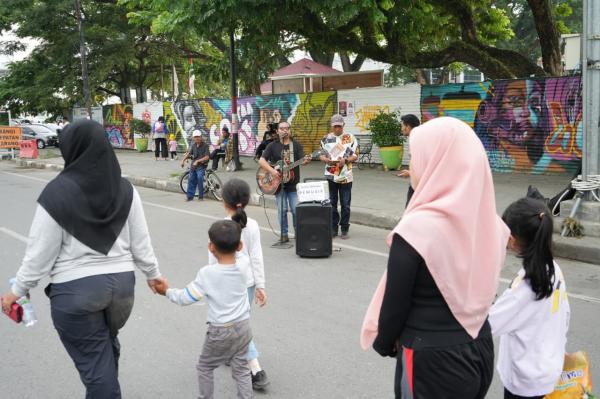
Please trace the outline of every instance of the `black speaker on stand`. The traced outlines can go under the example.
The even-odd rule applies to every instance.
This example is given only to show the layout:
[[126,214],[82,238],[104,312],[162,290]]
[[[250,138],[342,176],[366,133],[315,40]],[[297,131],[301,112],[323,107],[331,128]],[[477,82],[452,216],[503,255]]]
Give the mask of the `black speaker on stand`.
[[298,203],[296,210],[296,217],[297,221],[296,232],[296,254],[301,257],[329,257],[332,253],[332,208],[329,203],[325,204],[314,202]]

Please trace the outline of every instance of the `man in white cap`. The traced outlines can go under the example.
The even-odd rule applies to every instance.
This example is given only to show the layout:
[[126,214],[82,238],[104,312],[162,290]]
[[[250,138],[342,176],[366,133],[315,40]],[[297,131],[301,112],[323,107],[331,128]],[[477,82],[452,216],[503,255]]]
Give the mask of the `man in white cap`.
[[196,187],[198,187],[199,199],[203,201],[204,187],[204,177],[207,164],[208,164],[210,153],[208,145],[203,140],[202,133],[198,130],[194,130],[192,136],[193,142],[188,151],[184,155],[181,166],[183,168],[187,159],[191,159],[192,162],[189,175],[186,201],[192,201],[195,195]]
[[[358,144],[356,138],[350,133],[344,132],[344,119],[340,114],[332,115],[331,122],[332,132],[326,135],[321,141],[321,147],[328,155],[320,155],[320,160],[325,163],[325,176],[328,180],[329,186],[329,192],[333,213],[332,223],[333,233],[333,237],[338,236],[338,228],[341,228],[341,239],[347,239],[348,235],[350,215],[351,193],[353,177],[352,170],[352,162],[356,161],[358,157],[356,152]],[[337,209],[338,197],[340,201],[341,213],[341,219]]]

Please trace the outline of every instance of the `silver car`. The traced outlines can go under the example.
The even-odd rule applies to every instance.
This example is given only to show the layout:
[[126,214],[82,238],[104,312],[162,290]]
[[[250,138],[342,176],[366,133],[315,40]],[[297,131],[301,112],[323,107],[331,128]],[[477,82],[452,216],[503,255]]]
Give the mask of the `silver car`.
[[56,130],[52,130],[51,128],[41,124],[32,124],[28,125],[21,125],[22,133],[22,140],[30,140],[35,139],[38,149],[42,149],[48,146],[53,146],[58,147],[58,133]]

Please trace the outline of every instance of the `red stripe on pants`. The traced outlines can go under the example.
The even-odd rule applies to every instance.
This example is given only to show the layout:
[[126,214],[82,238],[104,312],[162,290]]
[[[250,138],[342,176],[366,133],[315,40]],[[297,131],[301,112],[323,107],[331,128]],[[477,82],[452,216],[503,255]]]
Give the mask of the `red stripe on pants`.
[[404,348],[403,349],[403,354],[405,357],[406,375],[407,373],[409,387],[411,394],[414,395],[413,382],[413,353],[414,353],[412,349]]

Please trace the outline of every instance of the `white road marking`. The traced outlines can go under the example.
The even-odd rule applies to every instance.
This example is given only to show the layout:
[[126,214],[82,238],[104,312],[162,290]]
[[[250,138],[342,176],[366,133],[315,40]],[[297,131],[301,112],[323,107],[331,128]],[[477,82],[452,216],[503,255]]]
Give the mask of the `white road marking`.
[[32,180],[46,183],[50,181],[49,179],[44,179],[26,175],[9,172],[2,172],[5,174],[11,175],[28,179]]
[[[211,215],[164,205],[146,201],[141,201],[145,205],[186,214],[201,217],[212,220],[220,220],[224,218],[218,217]],[[354,246],[340,243],[335,243],[334,246],[381,257],[387,258],[388,254]],[[569,297],[592,303],[600,304],[600,298],[597,298],[573,293],[569,293]],[[27,237],[21,235],[11,230],[4,227],[0,227],[0,231],[27,244]],[[9,172],[3,172],[3,173],[15,176],[22,177],[41,182],[49,182],[50,180]],[[500,282],[508,284],[512,281],[504,278],[499,278]],[[271,228],[260,226],[261,230],[270,232]]]
[[0,227],[0,232],[2,232],[26,244],[27,244],[28,240],[28,238],[16,232],[5,227]]

